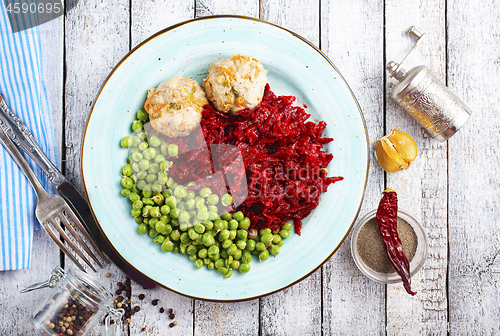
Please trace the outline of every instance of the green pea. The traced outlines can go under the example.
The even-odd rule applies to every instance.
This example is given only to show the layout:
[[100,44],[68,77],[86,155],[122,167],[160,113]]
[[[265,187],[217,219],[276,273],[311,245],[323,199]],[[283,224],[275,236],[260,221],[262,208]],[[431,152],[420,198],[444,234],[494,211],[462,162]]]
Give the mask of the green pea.
[[260,229],[259,231],[259,235],[262,236],[266,234],[271,234],[272,232],[270,228],[266,228],[264,229]]
[[129,199],[132,203],[140,199],[140,196],[136,193],[130,193],[128,197],[129,197]]
[[179,248],[179,252],[184,255],[186,254],[186,249],[188,245],[189,247],[189,244],[181,243],[180,242]]
[[165,240],[165,236],[164,236],[160,234],[154,238],[154,243],[156,244],[160,244],[161,246]]
[[150,146],[155,147],[161,146],[162,142],[157,136],[152,136],[149,138],[149,142]]
[[199,211],[196,216],[199,220],[205,222],[203,221],[207,221],[209,218],[209,212],[207,211]]
[[209,221],[205,221],[204,223],[203,221],[203,224],[206,228],[208,230],[212,230],[213,226],[214,226],[213,222]]
[[127,176],[131,176],[133,174],[133,170],[132,169],[131,164],[126,164],[122,169],[122,175]]
[[219,267],[218,270],[219,273],[223,275],[225,275],[228,271],[229,270],[225,267]]
[[242,240],[246,241],[246,240],[248,236],[248,232],[245,230],[238,230],[237,233],[237,237]]
[[151,174],[155,174],[155,175],[159,173],[160,171],[160,165],[157,163],[153,163],[155,162],[151,163],[147,171]]
[[232,269],[228,269],[227,272],[222,276],[225,278],[229,278],[232,274]]
[[158,219],[156,218],[153,218],[149,219],[149,225],[150,227],[154,227],[156,230],[155,226],[158,221]]
[[281,230],[279,233],[280,236],[284,239],[288,238],[290,235],[289,231],[285,230]]
[[198,224],[194,226],[194,231],[195,231],[200,234],[204,233],[205,231],[205,226],[201,225],[202,224]]
[[271,243],[273,239],[273,235],[271,234],[265,234],[261,236],[261,242],[267,245],[267,244]]
[[168,205],[162,205],[160,209],[160,211],[162,215],[166,215],[170,214],[171,209],[170,208]]
[[133,209],[140,209],[138,210],[142,209],[143,205],[143,202],[140,200],[138,200],[132,204]]
[[244,214],[240,211],[233,213],[232,217],[234,217],[232,218],[238,221],[240,221],[244,219]]
[[165,230],[166,226],[163,222],[159,221],[157,221],[154,226],[157,231],[163,234],[165,233]]
[[221,259],[219,254],[218,253],[209,257],[212,261],[216,262],[217,260]]
[[120,146],[123,148],[128,148],[132,146],[132,138],[127,136],[123,138],[122,138],[120,142]]
[[187,189],[184,187],[180,185],[176,187],[174,191],[174,195],[177,197],[182,198],[187,196]]
[[176,200],[175,196],[169,196],[165,198],[165,204],[169,206],[172,210],[176,207],[177,203],[177,198]]
[[234,260],[231,264],[231,266],[230,267],[234,269],[239,269],[240,263],[238,260]]
[[283,246],[284,243],[282,239],[281,241],[278,242],[277,245],[278,246],[280,247]]
[[132,139],[132,146],[137,146],[143,141],[139,138],[141,137],[135,136],[133,136]]
[[274,234],[273,237],[272,243],[276,245],[281,241],[282,241],[282,239],[280,235],[278,234]]
[[171,241],[167,240],[163,240],[165,241],[161,244],[161,249],[166,252],[170,252],[173,251],[174,247],[174,245]]
[[144,190],[147,185],[147,182],[143,180],[139,181],[137,183],[137,188],[140,190]]
[[259,253],[259,261],[262,261],[260,262],[267,260],[269,257],[269,251],[265,250]]
[[188,234],[190,238],[190,239],[195,240],[199,237],[199,234],[193,229],[195,228],[191,228],[188,230]]
[[139,215],[138,217],[135,217],[135,222],[138,224],[142,224],[142,219]]
[[201,269],[203,265],[203,260],[199,259],[197,260],[195,260],[194,265],[195,263],[195,267],[198,269]]
[[149,226],[145,224],[141,224],[138,226],[138,230],[139,234],[143,235],[147,233],[149,229],[148,227]]
[[215,194],[211,194],[207,196],[207,203],[211,205],[216,205],[219,201],[219,197]]
[[208,233],[204,233],[202,237],[202,242],[205,246],[209,247],[215,244],[215,240],[212,234]]
[[161,153],[165,156],[169,155],[168,154],[168,144],[164,143],[163,143],[160,148]]
[[212,220],[211,221],[218,219],[219,217],[217,213],[218,212],[209,211],[209,216],[208,220]]
[[234,230],[238,229],[239,225],[238,221],[237,221],[233,219],[232,218],[229,222],[229,228],[230,230]]
[[204,248],[198,251],[198,257],[202,258],[206,258],[208,255],[208,250]]
[[219,241],[221,241],[221,242],[225,240],[229,239],[230,232],[228,231],[230,230],[224,229],[219,233]]
[[269,252],[270,254],[275,256],[279,254],[280,252],[280,247],[277,245],[271,245],[269,249]]
[[230,205],[233,201],[233,199],[231,195],[229,194],[224,194],[221,198],[221,203],[225,206],[226,206]]
[[173,253],[179,253],[180,249],[179,247],[174,245],[172,252]]
[[187,193],[186,200],[192,200],[194,199],[196,195],[195,191],[191,190],[188,190]]
[[149,117],[148,113],[141,109],[137,111],[136,115],[137,119],[142,121],[146,121],[150,118]]
[[252,261],[252,257],[251,253],[247,252],[244,252],[241,259],[242,263],[250,263]]
[[208,249],[208,256],[211,257],[216,255],[219,254],[219,247],[218,247],[215,245],[211,245]]
[[181,237],[179,230],[173,230],[170,234],[170,238],[174,241],[179,241],[180,239],[180,235]]
[[121,193],[121,195],[125,197],[129,195],[131,192],[131,190],[129,189],[122,189],[120,193]]
[[178,146],[174,144],[170,144],[169,146],[168,144],[168,155],[172,157],[176,157],[178,154]]
[[249,239],[246,243],[246,249],[250,251],[254,251],[256,247],[256,243],[255,240],[251,239]]
[[231,221],[232,217],[232,214],[229,212],[227,212],[221,215],[221,219],[228,221],[228,222]]
[[282,225],[281,228],[281,229],[289,231],[292,229],[293,225],[293,224],[289,222],[284,222],[286,223]]
[[199,189],[199,195],[203,198],[207,198],[210,194],[211,196],[212,192],[210,188],[206,187]]
[[241,263],[238,269],[241,273],[248,273],[250,271],[250,267],[251,268],[249,263],[248,263],[242,262],[244,263]]
[[189,213],[186,211],[182,211],[179,215],[178,217],[180,222],[188,223],[191,217]]
[[149,173],[151,174],[147,174],[146,179],[145,179],[147,183],[152,183],[156,181],[157,177],[155,174]]
[[179,225],[179,229],[182,231],[187,231],[190,227],[190,223],[182,223]]
[[249,239],[253,239],[257,237],[258,237],[258,231],[256,229],[252,228],[248,229],[248,237]]
[[209,270],[214,270],[215,268],[215,266],[213,262],[212,262],[208,264],[207,267]]
[[171,225],[167,224],[165,224],[165,229],[161,232],[166,235],[167,235],[171,233],[173,229]]
[[159,233],[155,230],[157,229],[152,228],[151,227],[148,231],[149,236],[153,238],[157,236]]
[[261,251],[267,250],[266,249],[266,248],[265,244],[261,242],[257,242],[255,248],[256,250],[260,252]]
[[230,256],[227,254],[227,250],[221,250],[220,254],[221,258],[226,259]]
[[213,262],[212,261],[211,259],[206,257],[207,258],[203,258],[203,263],[206,265],[208,265]]
[[242,250],[246,248],[247,243],[246,242],[242,240],[238,240],[236,244],[237,247]]
[[[145,142],[141,142],[143,143],[139,144],[138,149],[139,151],[143,152],[148,148],[148,144]],[[144,156],[144,153],[143,154]]]
[[239,228],[242,229],[248,229],[250,227],[251,223],[249,218],[248,217],[244,217],[239,223]]
[[220,268],[224,266],[224,260],[222,259],[217,259],[214,264],[215,268],[219,269]]
[[231,244],[227,249],[227,254],[231,256],[235,254],[238,249],[238,248],[235,244]]
[[161,211],[160,213],[159,207],[151,207],[150,212],[149,210],[149,215],[154,218],[159,218],[161,215]]
[[131,216],[135,218],[141,215],[141,210],[139,209],[133,209],[135,208],[131,209]]
[[193,245],[189,245],[186,250],[187,254],[191,256],[196,254],[197,252],[197,247]]
[[239,260],[241,258],[242,254],[242,250],[238,249],[234,255],[233,256],[234,260]]
[[228,239],[227,239],[223,241],[222,244],[222,248],[226,249],[230,247],[232,245],[232,241]]
[[195,203],[194,199],[187,199],[185,203],[187,208],[191,210],[195,209],[195,207],[196,203]]
[[228,256],[224,261],[225,266],[229,268],[231,265],[233,261],[234,260],[232,256]]
[[[142,159],[139,163],[139,165],[140,169],[144,171],[148,169],[150,165],[150,162],[146,159]],[[148,181],[151,182],[153,181]]]
[[196,254],[192,254],[194,255],[189,255],[189,259],[192,261],[196,261],[198,258]]
[[180,237],[180,241],[185,244],[187,244],[191,242],[191,238],[190,238],[188,233],[187,232],[183,232],[185,233],[182,233]]
[[121,184],[123,188],[130,189],[134,186],[134,182],[133,181],[130,177],[126,176],[124,176],[121,181]]

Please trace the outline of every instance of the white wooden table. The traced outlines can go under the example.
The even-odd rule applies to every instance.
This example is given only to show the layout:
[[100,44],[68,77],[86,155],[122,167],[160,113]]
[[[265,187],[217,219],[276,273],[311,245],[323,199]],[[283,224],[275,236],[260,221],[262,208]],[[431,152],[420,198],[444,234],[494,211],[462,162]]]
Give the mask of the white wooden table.
[[[372,151],[369,178],[360,216],[375,208],[385,187],[390,185],[399,192],[400,206],[414,215],[425,227],[430,240],[429,255],[425,267],[411,280],[418,295],[410,298],[400,285],[385,286],[369,280],[354,265],[347,242],[343,244],[334,256],[312,275],[294,286],[273,295],[242,303],[213,303],[189,299],[162,288],[147,290],[133,283],[133,302],[139,303],[137,296],[144,292],[146,299],[128,327],[130,335],[442,335],[500,335],[500,240],[499,229],[500,116],[498,112],[500,79],[500,1],[432,0],[155,0],[80,0],[76,7],[64,16],[42,26],[44,37],[44,66],[55,119],[54,125],[60,144],[63,171],[81,190],[80,151],[84,128],[91,105],[103,81],[118,61],[132,48],[152,34],[173,24],[196,17],[219,14],[238,14],[255,17],[283,26],[305,37],[327,54],[344,76],[357,97],[363,110],[370,138],[370,145],[388,131],[398,129],[408,133],[417,141],[419,156],[407,172],[387,174],[381,170]],[[409,67],[424,64],[468,104],[474,113],[465,126],[447,142],[441,143],[431,137],[408,115],[389,98],[389,79],[385,70],[386,61],[400,61],[414,42],[403,33],[412,24],[427,34],[427,38],[408,63]],[[43,231],[35,235],[31,270],[0,272],[0,336],[35,335],[28,318],[35,304],[48,294],[45,290],[21,295],[18,291],[25,286],[44,279],[55,266],[67,263]],[[113,265],[108,265],[98,276],[112,291],[116,290],[116,282],[125,280],[125,275]],[[157,312],[159,307],[175,309],[178,325],[170,330],[168,315]],[[159,299],[158,307],[151,306],[150,300]]]

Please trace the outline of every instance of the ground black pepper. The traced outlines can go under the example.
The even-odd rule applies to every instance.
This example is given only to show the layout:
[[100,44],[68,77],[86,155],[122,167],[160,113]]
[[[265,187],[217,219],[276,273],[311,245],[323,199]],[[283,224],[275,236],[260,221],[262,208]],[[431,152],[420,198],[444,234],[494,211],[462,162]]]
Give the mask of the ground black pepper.
[[[375,217],[363,225],[359,232],[357,240],[357,249],[361,258],[366,265],[375,271],[382,273],[391,273],[395,272],[394,268],[390,262],[385,249],[383,240],[381,235]],[[418,243],[416,235],[412,227],[404,220],[398,217],[397,230],[402,242],[404,252],[409,262],[412,260],[415,255]]]

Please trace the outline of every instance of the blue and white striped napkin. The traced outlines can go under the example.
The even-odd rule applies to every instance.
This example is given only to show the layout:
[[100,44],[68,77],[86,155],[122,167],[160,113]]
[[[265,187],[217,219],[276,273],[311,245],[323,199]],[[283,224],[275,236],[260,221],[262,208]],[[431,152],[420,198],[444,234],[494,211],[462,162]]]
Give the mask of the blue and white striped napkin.
[[[24,122],[48,157],[58,166],[58,160],[48,96],[43,79],[42,56],[39,27],[13,33],[2,1],[0,5],[0,93],[13,112]],[[13,270],[29,268],[34,230],[41,229],[34,212],[36,201],[36,196],[30,184],[16,164],[4,148],[0,144],[0,270]],[[28,160],[42,183],[50,192],[54,192],[54,188],[38,167],[32,161]]]

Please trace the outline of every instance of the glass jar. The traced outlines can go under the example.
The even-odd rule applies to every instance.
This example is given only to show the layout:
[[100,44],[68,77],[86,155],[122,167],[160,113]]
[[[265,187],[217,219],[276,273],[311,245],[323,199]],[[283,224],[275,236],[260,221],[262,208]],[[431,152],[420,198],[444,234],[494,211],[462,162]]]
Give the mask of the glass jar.
[[[21,292],[25,292],[46,287],[54,288],[49,296],[33,313],[33,325],[45,336],[66,335],[85,336],[106,315],[104,335],[120,335],[122,331],[121,317],[124,309],[112,309],[113,299],[105,290],[103,286],[86,274],[69,270],[65,272],[61,267],[56,267],[52,272],[50,279],[44,282],[32,285]],[[113,332],[108,328],[113,325]],[[111,322],[112,318],[116,322]]]

